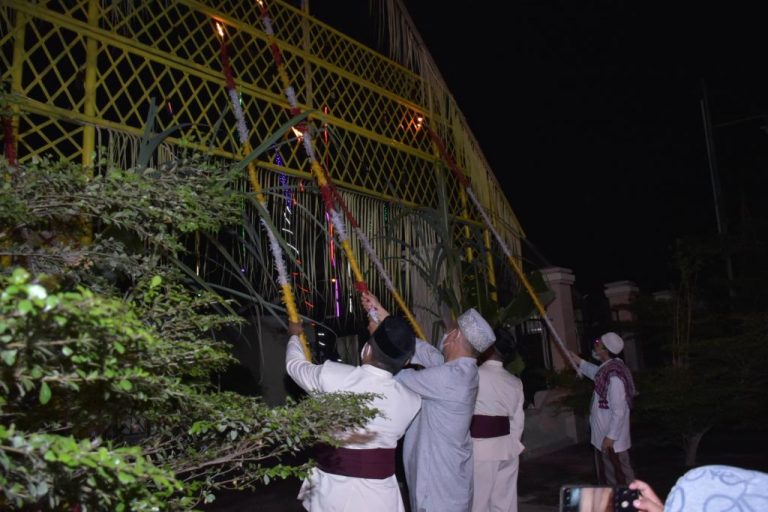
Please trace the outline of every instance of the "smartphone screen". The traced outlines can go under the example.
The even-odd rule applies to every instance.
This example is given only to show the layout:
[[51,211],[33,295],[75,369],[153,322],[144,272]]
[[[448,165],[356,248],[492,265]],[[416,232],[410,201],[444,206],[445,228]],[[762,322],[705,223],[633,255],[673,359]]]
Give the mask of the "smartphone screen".
[[583,485],[566,485],[561,488],[560,499],[560,512],[630,512],[636,510],[632,504],[633,500],[637,497],[637,491],[633,491],[625,487],[597,486]]

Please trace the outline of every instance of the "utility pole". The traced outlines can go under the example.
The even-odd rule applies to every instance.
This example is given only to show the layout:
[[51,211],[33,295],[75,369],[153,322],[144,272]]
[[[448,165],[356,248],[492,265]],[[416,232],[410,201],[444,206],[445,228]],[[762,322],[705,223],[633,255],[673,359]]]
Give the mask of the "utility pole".
[[[704,127],[707,152],[715,212],[717,230],[719,237],[723,240],[728,236],[728,228],[726,216],[722,203],[722,194],[713,135],[713,129],[706,85],[702,79],[702,98],[700,102]],[[732,260],[729,250],[726,248],[725,260],[727,277],[730,297],[734,297],[733,280],[734,278]]]

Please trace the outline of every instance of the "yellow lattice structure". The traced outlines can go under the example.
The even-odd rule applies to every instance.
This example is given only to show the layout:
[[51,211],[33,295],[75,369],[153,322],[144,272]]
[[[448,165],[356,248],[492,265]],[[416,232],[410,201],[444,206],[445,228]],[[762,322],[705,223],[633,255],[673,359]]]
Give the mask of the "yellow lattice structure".
[[[238,143],[231,111],[216,134],[211,131],[228,105],[220,56],[220,41],[214,29],[214,20],[226,25],[232,65],[253,141],[265,138],[290,118],[255,2],[248,0],[161,0],[104,2],[100,0],[0,0],[0,74],[22,100],[15,128],[20,163],[46,153],[90,164],[96,151],[110,135],[121,134],[129,139],[141,136],[150,97],[162,105],[161,128],[180,123],[190,123],[183,140],[171,138],[170,143],[204,151],[210,146],[220,157],[238,158]],[[382,201],[437,208],[438,173],[444,172],[421,125],[423,118],[440,134],[459,165],[471,177],[473,189],[509,245],[519,254],[520,226],[487,162],[463,119],[443,120],[426,107],[424,83],[416,74],[284,2],[274,0],[269,4],[277,39],[302,109],[315,109],[313,124],[330,127],[333,150],[324,152],[325,164],[340,189]],[[300,145],[290,145],[281,154],[285,164],[279,171],[311,180]],[[466,204],[459,186],[448,177],[447,188],[453,215],[474,222],[480,219]],[[277,171],[277,164],[260,161],[261,169]]]

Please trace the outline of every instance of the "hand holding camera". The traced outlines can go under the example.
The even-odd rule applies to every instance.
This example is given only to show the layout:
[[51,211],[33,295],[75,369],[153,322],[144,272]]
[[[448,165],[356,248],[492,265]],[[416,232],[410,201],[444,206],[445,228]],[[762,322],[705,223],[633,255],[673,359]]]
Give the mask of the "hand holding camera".
[[634,502],[641,497],[639,490],[623,486],[566,485],[561,488],[560,497],[560,512],[633,512],[644,509],[635,509]]

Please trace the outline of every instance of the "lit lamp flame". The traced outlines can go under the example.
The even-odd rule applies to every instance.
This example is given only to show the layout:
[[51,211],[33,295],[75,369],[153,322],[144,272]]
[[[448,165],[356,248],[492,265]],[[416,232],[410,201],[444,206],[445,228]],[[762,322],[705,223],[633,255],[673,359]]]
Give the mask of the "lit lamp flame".
[[219,36],[223,39],[225,36],[225,34],[223,26],[218,22],[216,22],[216,28],[219,34]]
[[263,1],[264,0],[256,0],[259,7],[264,8],[265,6],[265,5]]
[[303,138],[303,132],[302,132],[294,127],[291,127],[291,129],[295,136],[297,137],[298,141],[301,141]]
[[406,114],[401,121],[400,128],[407,131],[419,132],[425,125],[425,119],[423,115],[416,114],[411,117],[411,114]]

